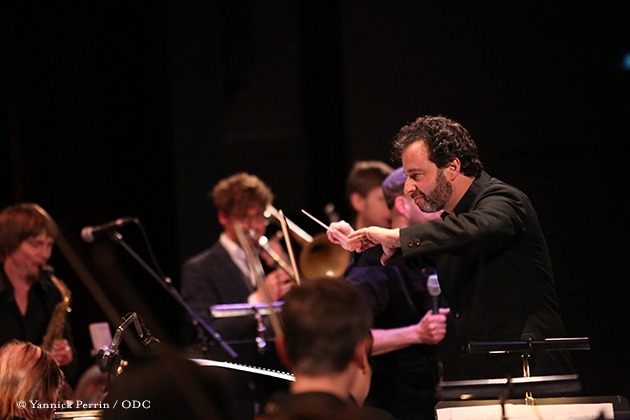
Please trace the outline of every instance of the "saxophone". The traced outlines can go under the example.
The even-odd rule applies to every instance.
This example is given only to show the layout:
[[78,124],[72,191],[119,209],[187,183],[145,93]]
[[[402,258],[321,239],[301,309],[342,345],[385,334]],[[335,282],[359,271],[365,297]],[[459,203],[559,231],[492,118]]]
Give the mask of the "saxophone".
[[58,289],[62,297],[61,301],[57,303],[51,315],[47,329],[42,341],[41,347],[47,351],[51,351],[53,347],[53,343],[57,340],[62,338],[65,327],[67,313],[71,311],[70,305],[71,299],[71,292],[64,282],[56,277],[54,274],[54,269],[48,265],[41,268],[47,275],[56,288]]
[[[59,291],[62,298],[55,306],[52,313],[45,333],[42,342],[41,347],[45,350],[50,352],[53,348],[54,342],[62,338],[66,323],[67,315],[71,310],[70,306],[71,300],[71,292],[65,283],[54,275],[54,269],[49,265],[42,267],[42,271],[47,275],[53,284]],[[72,400],[74,392],[65,379],[60,394],[60,399],[65,400]]]

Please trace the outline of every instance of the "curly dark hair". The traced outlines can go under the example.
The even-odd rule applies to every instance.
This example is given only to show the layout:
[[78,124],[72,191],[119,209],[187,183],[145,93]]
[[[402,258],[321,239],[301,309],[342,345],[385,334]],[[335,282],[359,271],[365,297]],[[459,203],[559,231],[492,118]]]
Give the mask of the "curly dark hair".
[[274,197],[270,188],[258,177],[245,172],[241,172],[220,180],[209,194],[217,210],[225,212],[227,214],[233,214],[244,211],[250,206],[254,205],[258,205],[262,207],[272,203]]
[[401,128],[392,143],[393,149],[392,153],[394,158],[400,161],[404,150],[412,144],[418,141],[424,141],[427,146],[430,160],[439,168],[443,168],[457,157],[461,163],[461,172],[467,176],[478,177],[484,167],[478,155],[477,146],[466,129],[458,123],[443,116],[422,116],[411,123]]

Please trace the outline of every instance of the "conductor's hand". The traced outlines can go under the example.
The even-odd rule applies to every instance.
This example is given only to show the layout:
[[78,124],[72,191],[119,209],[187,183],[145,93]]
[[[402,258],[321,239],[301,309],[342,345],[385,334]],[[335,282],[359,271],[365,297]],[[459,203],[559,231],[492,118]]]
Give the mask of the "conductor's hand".
[[383,250],[383,254],[381,257],[381,262],[384,266],[387,261],[393,254],[395,249],[400,247],[400,231],[398,228],[394,229],[389,229],[372,226],[366,228],[360,229],[348,235],[348,249],[352,251],[362,252],[370,248],[379,244],[382,245]]
[[436,344],[443,340],[446,334],[446,317],[450,312],[450,308],[439,308],[439,314],[433,314],[431,310],[424,316],[416,326],[416,330],[418,337],[419,343],[426,344]]
[[345,250],[350,251],[347,247],[347,236],[353,232],[354,230],[351,225],[344,221],[337,222],[330,223],[328,230],[326,232],[328,238],[330,242],[341,245]]
[[59,339],[54,341],[53,346],[51,353],[53,357],[59,366],[65,366],[70,364],[73,360],[73,353],[68,341],[65,339]]
[[[289,275],[282,269],[279,268],[266,275],[265,282],[270,293],[272,301],[275,301],[279,300],[292,288],[294,284]],[[264,302],[264,297],[260,296],[261,300],[260,301]]]

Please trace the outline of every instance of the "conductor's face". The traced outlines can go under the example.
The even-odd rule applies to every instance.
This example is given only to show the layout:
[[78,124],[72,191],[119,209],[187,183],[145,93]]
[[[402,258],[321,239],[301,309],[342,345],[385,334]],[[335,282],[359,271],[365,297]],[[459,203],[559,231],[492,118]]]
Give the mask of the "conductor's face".
[[452,193],[452,186],[448,180],[444,175],[444,169],[439,169],[434,163],[430,161],[427,147],[424,141],[417,141],[406,148],[402,154],[402,160],[403,168],[407,176],[404,188],[404,192],[412,197],[415,203],[422,211],[430,213],[442,210],[451,197]]
[[246,237],[252,246],[257,242],[251,237],[250,232],[254,235],[256,239],[265,234],[267,224],[267,220],[264,216],[264,207],[257,205],[252,205],[242,211],[234,211],[229,214],[220,213],[219,220],[225,231],[228,237],[238,244],[237,226],[240,224]]

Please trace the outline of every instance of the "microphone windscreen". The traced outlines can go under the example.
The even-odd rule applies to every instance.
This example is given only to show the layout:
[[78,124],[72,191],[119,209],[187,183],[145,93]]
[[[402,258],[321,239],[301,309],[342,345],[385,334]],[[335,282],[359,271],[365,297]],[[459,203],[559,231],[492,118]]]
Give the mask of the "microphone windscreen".
[[428,277],[427,282],[427,288],[429,295],[435,297],[440,295],[441,291],[439,283],[437,274],[432,274]]

